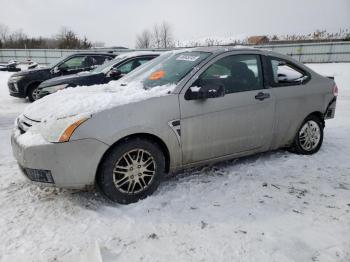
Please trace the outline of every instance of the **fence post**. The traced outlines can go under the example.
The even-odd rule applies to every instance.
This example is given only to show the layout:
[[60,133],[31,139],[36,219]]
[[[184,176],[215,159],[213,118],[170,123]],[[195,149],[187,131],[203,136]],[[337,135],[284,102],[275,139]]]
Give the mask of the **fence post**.
[[45,60],[45,64],[48,65],[47,55],[47,51],[45,48],[44,52]]
[[329,51],[328,62],[333,62],[332,59],[333,47],[333,43],[334,42],[330,43]]

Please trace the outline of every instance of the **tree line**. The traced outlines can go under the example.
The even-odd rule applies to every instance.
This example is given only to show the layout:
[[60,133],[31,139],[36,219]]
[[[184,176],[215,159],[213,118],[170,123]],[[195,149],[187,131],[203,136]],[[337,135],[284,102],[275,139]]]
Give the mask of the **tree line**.
[[158,48],[156,49],[163,48],[171,48],[175,46],[175,40],[174,42],[173,32],[172,28],[170,24],[166,22],[163,22],[159,24],[155,24],[152,29],[144,29],[136,38],[136,48],[148,49],[149,48]]
[[81,37],[76,33],[72,30],[66,27],[62,27],[56,35],[52,37],[30,37],[21,30],[17,30],[12,33],[7,26],[3,24],[0,24],[0,48],[38,49],[40,48],[45,49],[87,49],[92,47],[93,43],[86,38],[88,37]]
[[[21,30],[10,31],[8,26],[0,23],[0,48],[39,49],[88,49],[92,47],[104,47],[104,42],[97,42],[93,43],[85,37],[81,37],[72,30],[66,27],[62,27],[57,34],[51,37],[30,37]],[[165,21],[159,24],[155,24],[151,29],[144,29],[141,33],[136,36],[136,40],[135,47],[143,49],[154,49],[180,47],[210,46],[217,45],[227,45],[248,44],[248,38],[241,38],[235,39],[234,37],[224,38],[220,38],[210,37],[187,41],[183,41],[175,40],[173,32],[173,27],[169,23]],[[331,33],[324,30],[317,30],[311,33],[307,34],[275,35],[266,35],[268,42],[279,41],[285,41],[287,40],[296,42],[306,40],[335,40],[350,41],[350,29],[342,29],[337,32]]]
[[[183,41],[175,40],[172,28],[170,24],[164,21],[163,23],[154,25],[152,29],[144,29],[141,33],[137,35],[135,47],[144,49],[151,48],[161,48],[184,47],[210,46],[223,45],[245,45],[249,44],[248,37],[229,37],[225,38],[221,37],[209,37],[198,39]],[[269,35],[264,35],[266,38],[268,43],[279,41],[288,41],[295,42],[308,40],[313,41],[332,41],[336,40],[343,41],[350,41],[350,29],[341,29],[337,32],[328,32],[325,30],[317,30],[311,33],[305,34]]]

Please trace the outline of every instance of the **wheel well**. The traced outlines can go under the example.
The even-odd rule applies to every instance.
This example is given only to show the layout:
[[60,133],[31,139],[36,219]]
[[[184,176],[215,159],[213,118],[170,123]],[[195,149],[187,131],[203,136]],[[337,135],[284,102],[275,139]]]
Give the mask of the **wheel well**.
[[323,126],[325,126],[324,115],[324,114],[318,111],[314,111],[316,112],[313,112],[306,117],[313,116],[315,116],[319,118],[322,122]]
[[165,158],[165,172],[168,173],[170,168],[170,156],[169,151],[165,143],[158,137],[154,135],[146,133],[137,133],[122,138],[117,141],[109,147],[107,151],[104,153],[100,161],[97,170],[97,174],[101,164],[103,162],[105,158],[112,149],[125,141],[132,139],[139,138],[145,139],[151,141],[155,143],[159,146],[163,153]]
[[34,86],[37,86],[42,82],[38,81],[34,81],[36,82],[31,82],[31,83],[27,85],[26,90],[26,94],[28,97],[30,89]]

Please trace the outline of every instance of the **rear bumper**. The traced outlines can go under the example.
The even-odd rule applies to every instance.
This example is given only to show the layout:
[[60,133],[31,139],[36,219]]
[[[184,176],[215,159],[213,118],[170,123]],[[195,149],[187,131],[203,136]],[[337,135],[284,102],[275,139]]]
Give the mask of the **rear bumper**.
[[[19,132],[12,133],[11,142],[14,156],[18,162],[22,172],[29,180],[50,186],[55,186],[64,188],[81,189],[94,184],[96,171],[99,163],[104,153],[109,148],[106,144],[94,139],[85,139],[63,143],[51,143],[29,146],[25,146],[18,143]],[[41,176],[44,179],[37,179]]]
[[335,96],[330,102],[327,107],[325,114],[325,119],[331,119],[335,117],[335,113],[336,105],[337,98]]

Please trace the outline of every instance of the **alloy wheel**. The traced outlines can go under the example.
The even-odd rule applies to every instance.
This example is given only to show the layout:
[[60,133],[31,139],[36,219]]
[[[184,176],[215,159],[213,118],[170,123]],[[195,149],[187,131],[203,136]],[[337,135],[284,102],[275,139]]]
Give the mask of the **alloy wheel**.
[[315,149],[318,145],[320,143],[321,137],[321,132],[320,127],[315,121],[311,120],[310,120],[306,122],[305,122],[299,132],[299,138],[300,146],[306,151],[311,151]]
[[35,101],[39,99],[39,89],[37,88],[35,88],[32,93],[33,100]]
[[114,184],[119,191],[123,193],[131,194],[135,194],[140,192],[148,188],[151,183],[156,172],[156,162],[152,155],[148,151],[141,149],[135,149],[127,152],[120,157],[116,163],[113,170],[113,178]]

